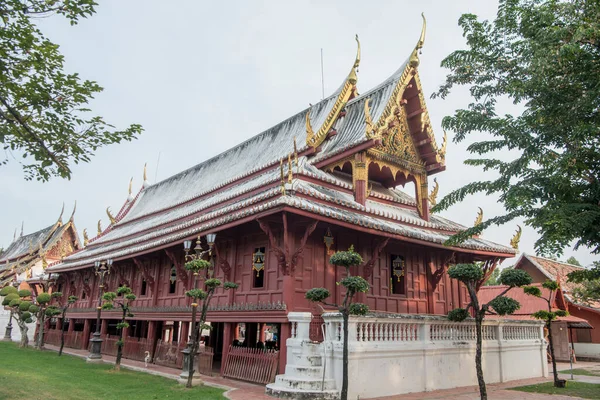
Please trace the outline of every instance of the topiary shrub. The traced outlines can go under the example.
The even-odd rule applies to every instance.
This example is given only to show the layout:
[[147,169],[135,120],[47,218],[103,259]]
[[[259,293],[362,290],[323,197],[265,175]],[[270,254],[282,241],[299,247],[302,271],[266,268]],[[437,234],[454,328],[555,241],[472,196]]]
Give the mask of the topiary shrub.
[[32,305],[33,304],[29,301],[21,301],[21,302],[19,305],[20,310],[23,311],[29,311],[29,309]]
[[39,307],[36,305],[30,305],[29,309],[28,311],[35,314],[36,313],[39,311]]
[[31,297],[32,293],[30,290],[22,289],[24,290],[20,290],[16,293],[22,298]]
[[47,293],[39,293],[36,298],[36,302],[39,304],[46,304],[50,302],[51,300],[51,295]]
[[506,296],[498,296],[489,302],[488,305],[491,306],[498,315],[508,315],[512,314],[520,308],[520,304],[518,301]]
[[349,314],[354,315],[364,316],[365,315],[369,312],[369,308],[366,304],[360,303],[351,303],[349,307]]
[[17,298],[18,299],[14,299],[9,302],[9,306],[11,307],[15,307],[20,305],[19,304],[21,303],[21,300]]
[[448,313],[447,318],[451,321],[457,322],[461,322],[465,320],[465,319],[469,317],[469,314],[467,310],[463,308],[457,308],[452,310]]
[[10,294],[17,294],[17,290],[15,287],[11,286],[6,286],[0,290],[0,296],[6,296]]
[[353,266],[357,266],[363,263],[363,259],[359,254],[354,251],[354,247],[351,245],[348,251],[341,251],[337,252],[330,257],[330,263],[333,265],[345,267],[347,268]]
[[196,274],[201,270],[208,269],[211,267],[211,263],[205,260],[201,259],[194,259],[196,260],[189,261],[185,263],[184,267],[186,270],[191,271]]

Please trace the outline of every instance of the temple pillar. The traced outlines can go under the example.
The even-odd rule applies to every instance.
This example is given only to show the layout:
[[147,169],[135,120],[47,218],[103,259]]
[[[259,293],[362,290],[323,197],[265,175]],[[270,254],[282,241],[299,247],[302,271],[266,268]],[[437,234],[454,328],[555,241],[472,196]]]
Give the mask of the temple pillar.
[[102,320],[101,321],[101,335],[107,335],[108,327],[108,320],[104,319]]
[[367,194],[368,172],[367,158],[364,152],[355,153],[355,157],[353,165],[353,172],[354,197],[356,202],[364,206],[366,204]]
[[279,371],[285,371],[287,360],[287,340],[291,335],[290,328],[290,323],[283,323],[280,325],[279,340]]
[[222,358],[221,359],[221,368],[220,373],[223,374],[225,365],[225,361],[227,357],[231,345],[232,345],[234,338],[234,325],[238,324],[228,322],[223,324],[224,325],[223,330]]
[[249,347],[256,347],[257,339],[257,333],[259,325],[260,324],[254,323],[248,323],[247,321],[246,326],[246,346]]
[[262,323],[261,323],[259,325],[259,340],[264,344],[266,339],[265,330],[266,324]]
[[295,277],[291,275],[283,275],[283,301],[285,304],[288,311],[294,311],[294,306],[295,300],[294,302],[295,292]]
[[68,332],[73,332],[74,330],[75,323],[75,319],[74,318],[70,318],[69,321]]
[[[187,343],[190,339],[190,322],[188,321],[182,321],[181,324],[181,329],[180,336],[178,342],[181,343]],[[172,338],[168,338],[169,340]]]
[[88,344],[89,344],[91,328],[91,320],[89,319],[85,319],[84,321],[84,325],[82,343],[82,348],[87,348]]

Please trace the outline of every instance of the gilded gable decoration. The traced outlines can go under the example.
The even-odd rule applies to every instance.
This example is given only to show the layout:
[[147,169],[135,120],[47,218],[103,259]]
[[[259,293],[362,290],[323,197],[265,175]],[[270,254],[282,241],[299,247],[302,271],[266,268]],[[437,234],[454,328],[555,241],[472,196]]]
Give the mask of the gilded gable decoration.
[[431,206],[435,206],[437,203],[437,197],[439,189],[439,185],[437,181],[437,178],[434,178],[434,187],[431,192],[429,196],[429,201]]
[[97,234],[98,236],[102,234],[101,220],[98,220],[97,227]]
[[476,218],[474,222],[474,226],[477,226],[481,224],[483,220],[483,211],[481,207],[478,207],[479,210]]
[[87,233],[87,229],[84,229],[83,232],[83,239],[84,239],[83,243],[84,247],[88,245],[89,241],[88,235]]
[[511,238],[510,243],[511,247],[516,250],[518,251],[519,249],[519,244],[522,232],[522,229],[520,225],[517,225],[518,228],[517,229],[513,237]]
[[117,221],[116,220],[110,211],[110,207],[107,207],[106,212],[108,217],[110,221],[111,226],[112,225],[116,224]]

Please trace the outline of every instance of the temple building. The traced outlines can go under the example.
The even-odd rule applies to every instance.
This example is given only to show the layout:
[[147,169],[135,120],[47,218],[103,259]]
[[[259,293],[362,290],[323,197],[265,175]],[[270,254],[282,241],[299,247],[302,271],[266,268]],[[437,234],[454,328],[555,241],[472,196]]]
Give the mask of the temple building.
[[[137,296],[124,345],[125,357],[142,360],[147,350],[156,364],[182,367],[182,351],[190,333],[191,306],[185,292],[192,288],[193,276],[185,270],[183,241],[192,240],[206,249],[205,235],[215,233],[214,258],[215,277],[239,284],[237,290],[217,290],[207,314],[212,329],[206,332],[204,356],[211,357],[211,365],[200,364],[200,368],[213,368],[224,376],[267,384],[273,396],[295,391],[320,398],[334,397],[339,389],[339,325],[334,314],[305,300],[305,292],[312,287],[327,287],[337,302],[345,295],[338,283],[345,273],[327,262],[334,252],[352,247],[363,256],[364,264],[351,271],[368,279],[372,289],[358,298],[380,316],[353,320],[355,348],[372,349],[373,341],[389,347],[387,363],[407,362],[412,364],[394,384],[371,389],[352,376],[351,394],[366,397],[471,384],[475,381],[437,379],[434,366],[427,382],[418,368],[430,368],[421,362],[441,364],[437,360],[460,330],[444,318],[449,310],[469,302],[465,288],[445,274],[449,265],[459,262],[482,261],[488,274],[503,259],[515,256],[515,249],[476,236],[455,247],[443,246],[446,239],[466,227],[431,213],[438,188],[429,177],[445,170],[446,136],[439,146],[432,128],[419,75],[419,53],[425,38],[425,27],[405,62],[388,78],[370,90],[359,92],[357,71],[360,61],[360,45],[350,70],[335,93],[235,147],[163,181],[151,185],[146,179],[138,193],[130,196],[116,215],[109,214],[110,224],[87,243],[86,247],[47,268],[60,275],[61,292],[80,298],[68,314],[68,345],[87,349],[91,332],[101,331],[103,353],[115,354],[118,312],[102,312],[101,326],[96,326],[99,284],[94,267],[97,262],[112,266],[102,286],[110,291],[127,284]],[[530,321],[513,327],[520,355],[537,354],[519,368],[508,369],[504,364],[513,360],[509,353],[490,370],[491,382],[545,374],[539,355],[543,345],[540,325]],[[429,359],[421,353],[418,363],[394,353],[393,347],[409,342],[409,347],[439,345]],[[502,341],[501,325],[490,326],[489,340]],[[462,342],[475,346],[466,324]],[[405,187],[415,195],[411,196],[397,188]],[[455,356],[449,356],[447,363],[457,363]],[[49,342],[57,335],[50,329]]]
[[[56,222],[45,228],[29,234],[24,234],[23,227],[19,236],[15,233],[13,241],[0,255],[0,288],[12,284],[17,285],[21,289],[36,289],[35,285],[31,285],[27,282],[33,280],[45,271],[50,263],[59,262],[67,256],[82,248],[74,223],[75,207],[70,218],[65,224],[62,220],[64,210],[64,206]],[[4,334],[10,312],[3,309],[0,312],[0,334]],[[14,329],[12,333],[13,340],[20,340],[20,334],[18,329]],[[33,336],[35,330],[30,328],[29,333]]]

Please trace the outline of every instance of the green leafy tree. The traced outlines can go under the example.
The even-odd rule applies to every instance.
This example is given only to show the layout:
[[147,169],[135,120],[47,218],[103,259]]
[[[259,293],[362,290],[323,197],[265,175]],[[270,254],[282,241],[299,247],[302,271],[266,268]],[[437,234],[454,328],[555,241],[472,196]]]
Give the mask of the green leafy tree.
[[346,271],[346,277],[339,282],[346,290],[343,300],[341,304],[330,303],[326,301],[330,296],[329,290],[325,288],[313,288],[307,291],[305,296],[309,301],[321,303],[325,305],[337,308],[341,314],[343,319],[343,363],[342,386],[340,394],[340,400],[347,400],[348,396],[348,329],[349,315],[364,315],[368,313],[369,309],[367,305],[361,303],[353,302],[354,296],[358,293],[367,293],[370,287],[369,283],[363,278],[359,276],[351,276],[350,267],[360,265],[363,261],[361,256],[351,247],[346,251],[339,251],[332,255],[329,262],[333,265],[340,267],[344,267]]
[[[480,21],[476,15],[463,14],[458,21],[466,41],[466,49],[454,51],[442,61],[442,66],[450,69],[450,73],[433,97],[447,98],[454,86],[467,86],[473,99],[466,109],[458,109],[454,115],[443,118],[442,126],[455,132],[454,141],[475,140],[467,149],[477,157],[463,161],[467,165],[480,167],[485,171],[491,171],[491,179],[472,182],[448,194],[434,207],[434,211],[444,210],[475,193],[498,194],[506,212],[451,237],[446,244],[455,244],[481,232],[492,224],[500,225],[519,217],[540,233],[535,249],[542,254],[559,254],[575,240],[577,246],[589,246],[595,254],[600,252],[600,160],[598,127],[600,119],[600,2],[593,0],[500,0],[497,16],[493,21]],[[512,114],[501,115],[497,108],[499,102],[509,99],[514,105]],[[497,156],[508,153],[515,156],[510,160]]]
[[487,400],[487,392],[482,367],[482,325],[486,314],[507,315],[512,314],[520,308],[519,302],[504,295],[510,290],[515,287],[520,287],[528,285],[532,282],[532,278],[524,271],[519,269],[504,269],[501,273],[499,279],[499,283],[508,287],[489,302],[481,304],[477,296],[478,289],[482,284],[485,277],[484,271],[480,265],[474,264],[456,264],[448,269],[448,275],[452,278],[464,283],[468,291],[470,297],[470,301],[466,308],[456,308],[448,313],[448,319],[452,321],[461,322],[468,318],[471,311],[474,315],[476,330],[476,356],[475,358],[476,370],[481,400]]
[[66,302],[62,301],[63,296],[63,292],[53,292],[51,296],[55,299],[56,303],[49,306],[46,311],[46,316],[51,317],[55,317],[60,315],[60,324],[59,328],[61,332],[60,348],[59,349],[58,356],[61,356],[63,351],[64,345],[64,338],[65,334],[64,327],[64,321],[66,317],[66,313],[69,307],[79,299],[75,296],[69,296]]
[[39,310],[38,306],[37,306],[31,302],[31,291],[27,290],[18,290],[11,286],[7,286],[0,290],[0,296],[4,297],[2,305],[10,308],[12,312],[13,317],[16,321],[19,327],[21,335],[20,347],[28,347],[29,341],[27,334],[30,327],[26,326],[34,321],[34,316]]
[[535,318],[544,321],[548,334],[548,339],[553,369],[554,387],[562,387],[559,385],[558,370],[557,372],[551,325],[553,321],[557,319],[557,317],[563,317],[569,315],[568,311],[560,310],[552,311],[552,304],[553,296],[560,287],[556,281],[546,280],[542,285],[542,287],[548,290],[548,297],[543,297],[542,292],[538,286],[528,286],[522,287],[525,293],[545,300],[547,304],[547,310],[539,310],[531,315]]
[[571,256],[565,262],[569,264],[574,265],[581,267],[583,266],[581,264],[575,257]]
[[119,332],[119,338],[116,343],[117,347],[117,355],[114,369],[118,371],[120,370],[122,355],[122,351],[124,344],[124,340],[123,336],[125,328],[129,328],[129,324],[126,319],[134,316],[131,310],[131,302],[135,300],[136,297],[128,286],[122,286],[117,289],[117,292],[107,292],[103,294],[104,303],[102,305],[102,309],[107,310],[111,310],[117,307],[121,309],[121,321],[116,325]]
[[46,311],[52,298],[50,294],[45,292],[43,292],[36,295],[34,303],[38,309],[36,315],[37,320],[38,324],[38,330],[36,339],[35,344],[35,348],[39,350],[43,350],[45,330]]
[[[196,259],[185,263],[184,268],[193,273],[193,285],[194,289],[189,290],[184,294],[192,300],[192,345],[188,365],[188,376],[186,384],[186,388],[191,388],[194,374],[194,364],[193,359],[198,352],[199,346],[200,332],[204,329],[211,329],[210,325],[206,324],[206,317],[209,306],[217,288],[222,287],[226,290],[238,289],[238,284],[231,282],[222,282],[219,279],[213,278],[213,263],[202,259]],[[204,280],[204,289],[196,288],[199,276],[202,271],[206,271],[207,279]],[[196,323],[199,301],[202,301],[200,316],[198,323]]]
[[592,303],[600,301],[600,262],[597,261],[592,264],[591,268],[575,271],[568,274],[568,281],[572,282],[580,284],[575,287],[571,293],[575,301],[590,306]]
[[[0,142],[7,151],[17,151],[24,160],[23,169],[27,179],[47,180],[54,175],[70,179],[71,173],[70,163],[89,162],[91,157],[98,148],[110,144],[132,139],[142,131],[141,125],[134,124],[123,130],[116,130],[101,117],[91,113],[88,104],[103,89],[96,82],[87,80],[82,81],[77,73],[69,73],[64,70],[64,57],[59,51],[59,46],[51,42],[34,23],[36,19],[56,15],[64,18],[72,25],[78,24],[79,20],[93,15],[97,4],[91,0],[2,0],[0,4],[0,133]],[[7,157],[0,164],[9,162]]]

